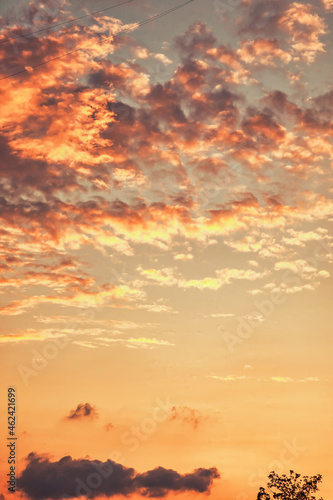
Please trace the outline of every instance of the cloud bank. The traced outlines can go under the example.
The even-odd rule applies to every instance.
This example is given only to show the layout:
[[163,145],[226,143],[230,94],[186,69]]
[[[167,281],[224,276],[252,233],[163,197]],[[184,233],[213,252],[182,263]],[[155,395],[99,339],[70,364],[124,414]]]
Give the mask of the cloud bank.
[[188,474],[181,474],[173,470],[161,467],[139,474],[133,468],[129,468],[109,460],[102,462],[98,460],[80,459],[76,460],[67,455],[55,462],[51,462],[47,457],[38,455],[31,452],[27,458],[28,464],[17,481],[17,489],[33,500],[43,500],[47,499],[58,500],[62,498],[76,498],[82,496],[93,498],[103,495],[110,497],[117,495],[127,496],[133,494],[137,494],[148,497],[164,497],[170,493],[188,492],[205,493],[210,493],[214,480],[221,476],[216,468],[199,468]]

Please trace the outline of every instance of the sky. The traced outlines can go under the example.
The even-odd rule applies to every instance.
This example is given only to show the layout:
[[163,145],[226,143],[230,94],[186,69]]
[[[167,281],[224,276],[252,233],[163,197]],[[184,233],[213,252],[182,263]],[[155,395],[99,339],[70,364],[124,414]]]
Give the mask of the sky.
[[[324,476],[319,493],[326,500],[333,497],[332,458],[332,286],[333,240],[331,229],[333,211],[331,170],[333,165],[332,0],[297,1],[273,0],[137,0],[122,2],[99,0],[2,1],[0,8],[0,167],[1,266],[0,291],[1,408],[0,498],[35,500],[73,498],[155,498],[255,500],[260,486],[266,486],[270,471]],[[16,389],[16,493],[8,492],[7,388]]]

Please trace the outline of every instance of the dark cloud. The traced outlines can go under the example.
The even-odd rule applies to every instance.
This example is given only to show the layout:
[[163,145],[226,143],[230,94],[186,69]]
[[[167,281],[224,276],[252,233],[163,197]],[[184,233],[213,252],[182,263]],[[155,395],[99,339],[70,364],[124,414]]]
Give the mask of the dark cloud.
[[98,414],[95,408],[88,403],[82,404],[78,404],[75,410],[71,410],[70,414],[65,418],[68,420],[76,419],[91,418],[97,418]]
[[[49,38],[41,39],[36,36],[32,35],[31,36],[17,39],[14,43],[4,43],[0,44],[0,54],[1,58],[0,67],[0,73],[4,75],[9,75],[25,68],[22,62],[22,53],[24,53],[25,66],[33,66],[40,63],[46,59],[57,56],[63,47],[61,41]],[[9,29],[3,34],[2,40],[9,38],[19,37],[26,33],[26,31],[20,27]]]
[[326,133],[332,136],[333,130],[333,125],[331,120],[323,119],[326,116],[322,117],[321,114],[315,109],[307,109],[302,113],[301,120],[301,127],[308,131]]
[[263,103],[267,105],[271,108],[274,113],[282,114],[284,113],[292,117],[292,118],[296,118],[300,116],[301,110],[296,104],[289,100],[287,94],[278,90],[274,90],[276,91],[271,92],[263,99]]
[[212,485],[213,479],[221,477],[220,476],[216,468],[212,468],[208,469],[200,468],[191,473],[182,475],[171,469],[166,469],[162,467],[158,467],[158,468],[136,476],[135,480],[136,488],[139,489],[140,493],[149,497],[163,497],[172,491],[176,492],[193,491],[200,493],[209,493]]
[[310,101],[320,114],[330,118],[332,117],[333,103],[333,90],[331,90],[321,95],[319,95],[311,99]]
[[270,147],[272,143],[281,141],[285,135],[285,130],[280,124],[276,122],[272,114],[268,108],[262,111],[255,109],[250,109],[248,112],[248,116],[243,120],[242,127],[245,133],[249,136],[256,139],[260,144],[262,150],[264,150],[266,145]]
[[259,35],[266,34],[270,35],[277,30],[279,21],[282,16],[284,11],[288,5],[287,0],[259,0],[252,3],[249,9],[243,9],[244,15],[240,21],[238,26],[240,34],[246,34],[250,33]]
[[185,34],[181,36],[175,37],[174,42],[176,48],[182,55],[186,56],[195,56],[198,52],[205,53],[209,49],[213,47],[216,43],[216,39],[212,32],[205,24],[200,22],[197,22],[190,26],[190,27]]
[[194,111],[194,115],[197,120],[201,120],[203,122],[217,118],[221,122],[230,126],[234,125],[239,114],[239,110],[235,104],[241,100],[241,97],[224,88],[220,89],[221,90],[204,93],[202,97],[202,101],[194,102],[192,104],[192,108]]
[[35,191],[40,191],[49,196],[55,191],[59,190],[72,189],[78,186],[73,171],[63,165],[61,169],[55,171],[44,161],[34,159],[20,158],[10,147],[6,138],[0,134],[0,172],[3,185],[6,180],[6,187],[1,185],[0,189],[3,194],[14,196],[23,193],[32,195]]
[[164,86],[160,84],[157,84],[151,88],[151,90],[147,97],[147,100],[154,111],[158,117],[162,120],[167,120],[168,122],[177,124],[186,122],[186,118],[183,111],[178,103],[179,101],[179,97],[175,91],[171,83],[167,82]]
[[[238,25],[239,34],[250,34],[256,36],[271,35],[283,36],[285,46],[288,50],[290,56],[302,59],[308,63],[313,62],[317,53],[324,52],[324,45],[319,39],[326,31],[327,26],[324,20],[317,14],[313,5],[296,2],[291,3],[284,0],[255,0],[245,12]],[[287,43],[286,34],[289,38]]]
[[179,66],[175,72],[175,77],[178,83],[179,82],[184,86],[186,85],[191,92],[198,91],[206,82],[206,71],[204,65],[198,61],[187,58],[183,64]]
[[221,476],[215,467],[209,469],[199,468],[188,474],[180,474],[173,470],[159,467],[141,474],[135,472],[135,470],[109,460],[103,462],[96,460],[81,459],[73,460],[70,456],[66,456],[55,462],[50,462],[48,457],[30,453],[27,458],[28,464],[17,481],[17,488],[33,500],[43,500],[48,499],[57,500],[61,498],[75,498],[81,496],[88,498],[93,498],[103,495],[110,497],[116,495],[127,496],[134,493],[149,497],[163,497],[172,492],[180,492],[191,491],[199,493],[209,493],[214,480]]
[[127,91],[130,95],[132,92],[133,80],[129,79],[129,77],[133,77],[141,72],[142,70],[141,66],[137,64],[130,64],[126,65],[120,64],[114,64],[109,61],[102,61],[102,67],[96,71],[92,72],[88,77],[88,82],[90,86],[97,87],[110,86],[110,84],[118,91]]

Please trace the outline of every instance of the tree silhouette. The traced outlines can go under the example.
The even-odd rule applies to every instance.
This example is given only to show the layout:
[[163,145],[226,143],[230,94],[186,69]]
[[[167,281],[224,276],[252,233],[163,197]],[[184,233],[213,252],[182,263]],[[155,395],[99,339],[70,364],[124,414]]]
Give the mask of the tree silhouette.
[[[273,499],[280,500],[316,500],[316,497],[312,494],[319,490],[318,485],[322,480],[322,475],[310,476],[302,476],[291,469],[289,477],[285,475],[280,475],[272,471],[268,476],[269,481],[267,486],[273,494]],[[321,497],[319,500],[323,500]]]
[[266,493],[264,488],[262,487],[260,487],[259,492],[257,496],[257,500],[270,500],[270,498],[269,494]]

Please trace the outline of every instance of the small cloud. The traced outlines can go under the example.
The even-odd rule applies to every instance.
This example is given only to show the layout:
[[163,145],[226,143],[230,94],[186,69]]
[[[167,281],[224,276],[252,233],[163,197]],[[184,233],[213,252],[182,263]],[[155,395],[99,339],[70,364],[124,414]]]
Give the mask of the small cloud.
[[202,422],[203,418],[201,414],[198,410],[194,409],[184,406],[178,406],[180,407],[173,406],[171,410],[170,421],[176,421],[174,420],[180,421],[184,424],[187,424],[191,426],[195,429],[197,429],[198,425]]
[[104,425],[104,428],[106,432],[108,432],[115,427],[114,426],[112,423],[108,423]]
[[178,311],[173,310],[172,307],[162,304],[152,303],[154,304],[141,304],[137,306],[137,309],[141,309],[146,310],[151,312],[162,313],[166,312],[167,313],[178,314]]
[[232,381],[243,380],[249,378],[244,375],[239,376],[229,375],[224,377],[212,375],[213,376],[209,376],[209,378],[215,379],[223,381],[228,381],[226,382]]
[[84,403],[86,404],[78,404],[75,410],[71,410],[70,414],[66,417],[66,420],[81,419],[91,418],[90,419],[98,418],[98,414],[95,408],[88,403]]
[[127,340],[127,344],[132,344],[138,346],[166,346],[174,346],[174,344],[169,342],[169,341],[164,340],[160,340],[153,338],[148,338],[142,337],[140,338],[131,338]]
[[325,10],[329,11],[333,11],[333,0],[322,0],[322,3],[325,9]]
[[171,61],[168,57],[161,53],[156,53],[154,56],[154,58],[160,61],[164,64],[167,65],[172,63],[172,59]]
[[184,261],[191,260],[193,259],[193,255],[189,253],[190,254],[178,254],[174,256],[174,260],[179,260]]
[[319,381],[319,378],[317,377],[308,377],[304,379],[294,379],[290,377],[271,377],[271,381],[272,380],[275,382],[285,383],[292,382],[315,382]]
[[289,377],[271,377],[271,381],[272,380],[276,382],[282,383],[293,382],[293,379]]
[[73,341],[73,344],[75,344],[85,348],[94,349],[98,348],[97,347],[94,343],[87,341]]
[[[27,436],[31,434],[31,433],[24,430],[24,431],[21,432],[17,435],[22,436]],[[0,499],[1,500],[1,497]]]
[[263,290],[258,289],[254,289],[247,292],[250,293],[252,295],[256,295],[264,293],[261,291]]
[[210,315],[211,317],[216,318],[229,317],[233,317],[236,315],[233,313],[214,313]]

